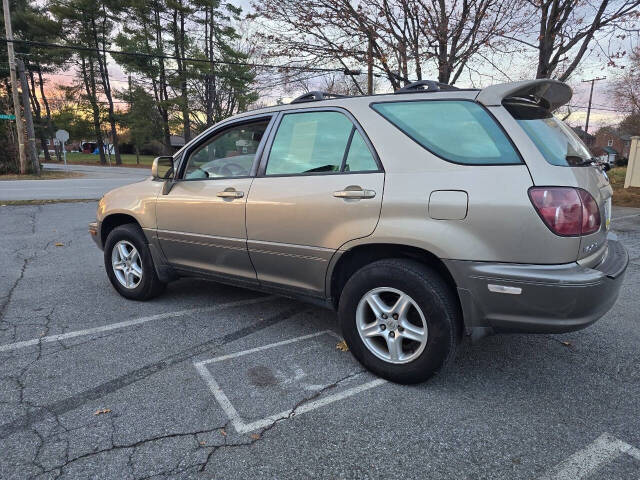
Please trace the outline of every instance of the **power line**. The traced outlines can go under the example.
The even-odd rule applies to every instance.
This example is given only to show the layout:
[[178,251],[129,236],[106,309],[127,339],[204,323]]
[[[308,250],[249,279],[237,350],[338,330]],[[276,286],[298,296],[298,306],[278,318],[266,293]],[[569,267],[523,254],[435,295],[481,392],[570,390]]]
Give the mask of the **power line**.
[[0,38],[1,42],[48,48],[55,48],[91,52],[99,54],[108,53],[112,55],[121,55],[142,58],[149,58],[171,60],[180,60],[185,62],[204,63],[211,65],[221,65],[242,66],[254,68],[269,68],[283,70],[293,70],[313,72],[341,72],[347,75],[359,75],[361,70],[355,70],[336,68],[307,67],[291,65],[277,65],[256,63],[235,61],[209,60],[200,58],[182,57],[167,55],[148,54],[148,53],[122,51],[107,49],[101,49],[76,45],[67,45],[36,41]]
[[[619,110],[621,109],[598,107],[591,107],[591,110],[601,111],[605,111],[623,113],[628,113],[627,111]],[[574,108],[583,109],[588,109],[589,107],[584,105],[580,105],[568,104],[566,106]]]

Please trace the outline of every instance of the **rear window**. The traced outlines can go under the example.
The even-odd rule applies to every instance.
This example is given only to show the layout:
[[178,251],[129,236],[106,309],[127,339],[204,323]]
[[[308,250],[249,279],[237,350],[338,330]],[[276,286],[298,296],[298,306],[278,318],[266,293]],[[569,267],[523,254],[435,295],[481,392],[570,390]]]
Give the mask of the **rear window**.
[[534,143],[548,163],[558,166],[577,166],[590,165],[593,159],[590,151],[578,136],[572,129],[546,109],[535,104],[523,101],[507,101],[503,104]]
[[521,164],[521,160],[510,141],[495,121],[483,107],[472,101],[448,100],[427,100],[423,101],[405,101],[373,104],[372,108],[424,148],[445,160],[456,163],[474,165],[492,165]]

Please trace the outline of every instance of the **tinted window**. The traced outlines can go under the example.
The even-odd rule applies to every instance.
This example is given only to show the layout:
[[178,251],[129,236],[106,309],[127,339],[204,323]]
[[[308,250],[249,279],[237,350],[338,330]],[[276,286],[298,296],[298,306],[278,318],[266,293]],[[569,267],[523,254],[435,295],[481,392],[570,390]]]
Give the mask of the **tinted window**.
[[536,105],[522,102],[505,102],[504,106],[512,115],[535,144],[549,164],[560,166],[572,166],[589,165],[592,160],[592,154],[575,132],[563,122],[555,117],[547,110]]
[[425,148],[444,159],[458,163],[477,165],[490,164],[508,164],[521,163],[520,158],[504,133],[484,108],[474,102],[466,101],[446,100],[448,101],[411,101],[374,104],[372,107],[384,117]]
[[346,159],[344,171],[348,172],[365,171],[374,171],[378,169],[376,162],[372,154],[360,133],[354,128],[354,132]]
[[272,146],[266,170],[267,175],[336,172],[340,171],[345,151],[353,126],[349,119],[344,115],[338,112],[311,112],[287,114],[283,116]]
[[189,157],[184,174],[184,179],[199,179],[223,177],[238,177],[250,175],[251,170],[259,144],[269,123],[269,118],[258,122],[231,127],[216,135],[197,148]]

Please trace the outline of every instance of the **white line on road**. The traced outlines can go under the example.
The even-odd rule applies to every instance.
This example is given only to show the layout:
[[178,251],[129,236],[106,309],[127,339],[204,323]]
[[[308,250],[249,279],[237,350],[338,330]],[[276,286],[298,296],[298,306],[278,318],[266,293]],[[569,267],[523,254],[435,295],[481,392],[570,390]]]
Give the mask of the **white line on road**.
[[341,338],[334,332],[330,330],[325,330],[323,331],[294,338],[246,350],[226,355],[221,356],[198,362],[193,363],[197,365],[203,365],[216,362],[223,361],[268,349],[281,346],[300,341],[326,334],[332,335],[341,340]]
[[331,395],[306,403],[294,410],[285,411],[275,415],[247,424],[242,424],[239,430],[236,426],[237,433],[247,433],[258,429],[267,427],[276,421],[285,419],[295,415],[299,415],[347,398],[362,392],[387,383],[385,379],[377,379],[345,390],[335,394]]
[[595,471],[596,469],[609,463],[624,454],[629,454],[640,461],[640,450],[616,438],[605,432],[590,445],[584,449],[577,452],[538,479],[541,480],[577,480],[585,478]]
[[54,335],[8,344],[0,345],[0,352],[6,352],[40,344],[64,340],[81,336],[85,336],[138,325],[152,321],[178,317],[189,314],[207,312],[219,309],[223,309],[262,303],[274,299],[272,296],[256,298],[219,304],[208,307],[195,308],[158,314],[92,328]]
[[237,433],[243,434],[266,427],[277,421],[286,419],[295,415],[299,415],[352,396],[388,382],[383,379],[376,379],[365,383],[319,399],[305,403],[293,410],[284,411],[250,423],[245,423],[243,419],[207,368],[207,364],[231,359],[272,348],[282,346],[327,334],[341,339],[336,333],[330,330],[325,330],[319,332],[290,339],[202,361],[194,362],[194,366],[206,383],[232,424]]

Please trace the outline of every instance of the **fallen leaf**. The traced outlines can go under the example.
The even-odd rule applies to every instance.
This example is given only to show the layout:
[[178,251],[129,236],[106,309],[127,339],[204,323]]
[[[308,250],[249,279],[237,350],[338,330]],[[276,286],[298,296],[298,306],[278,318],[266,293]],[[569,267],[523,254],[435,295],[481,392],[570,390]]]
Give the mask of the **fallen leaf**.
[[60,242],[56,242],[54,245],[58,247],[60,247],[64,246],[64,244]]
[[221,429],[220,433],[224,436],[226,437],[227,435],[227,431],[226,433],[225,429]]
[[94,411],[94,415],[97,415],[109,413],[111,412],[111,409],[105,408],[104,409],[100,409],[95,412]]
[[345,340],[343,340],[338,343],[337,342],[336,349],[337,349],[343,352],[345,352],[349,350],[349,348]]
[[568,347],[572,345],[569,341],[561,341],[561,342],[563,345]]
[[255,434],[251,434],[250,436],[253,440],[257,440],[260,439],[260,436],[261,435],[253,433]]

